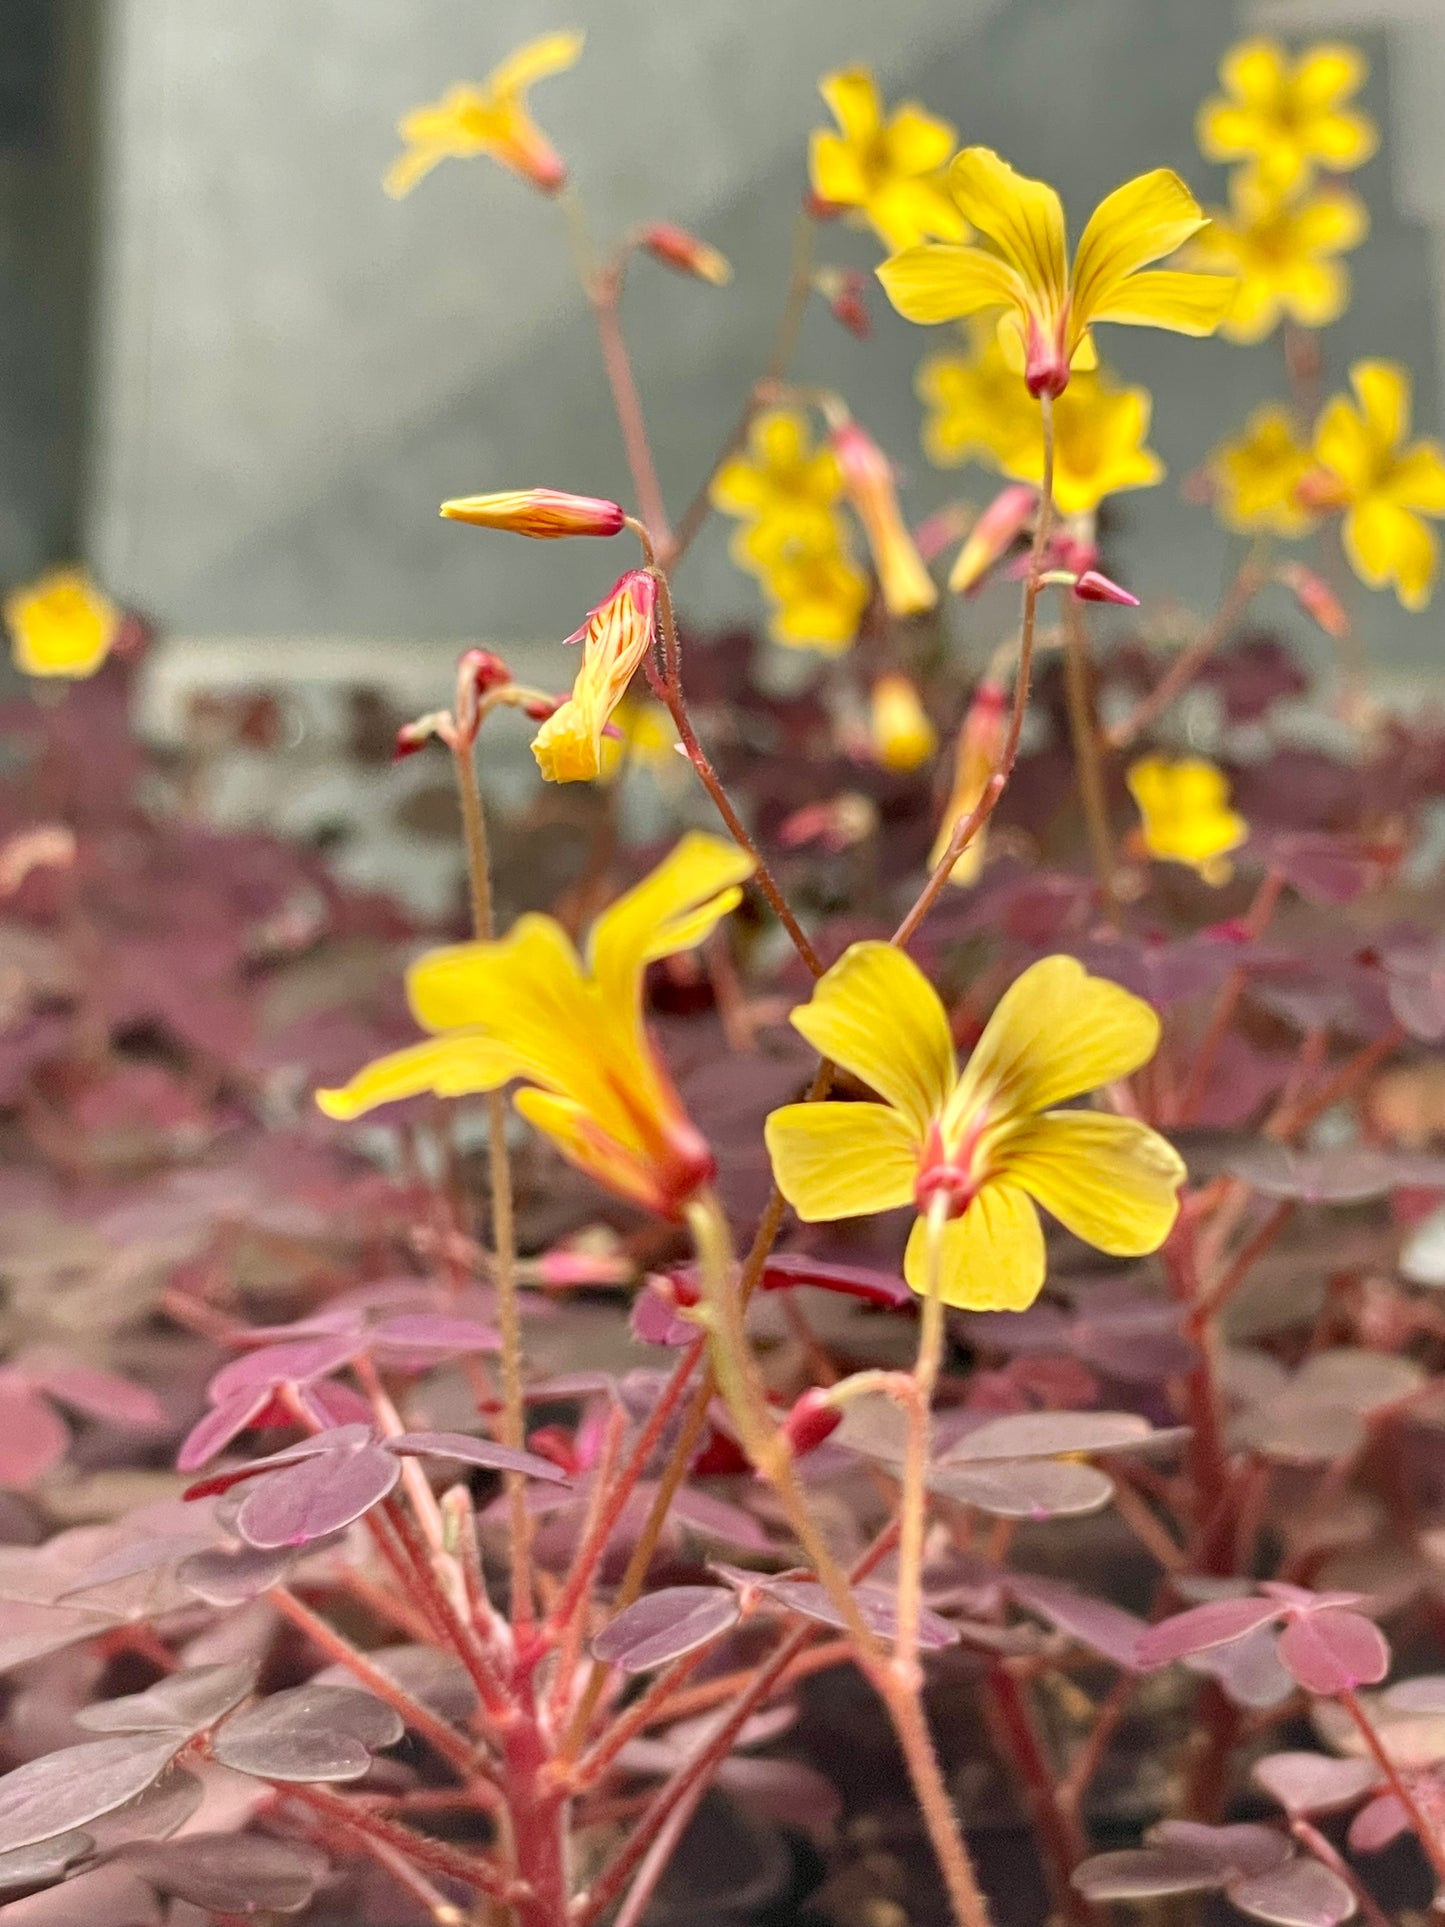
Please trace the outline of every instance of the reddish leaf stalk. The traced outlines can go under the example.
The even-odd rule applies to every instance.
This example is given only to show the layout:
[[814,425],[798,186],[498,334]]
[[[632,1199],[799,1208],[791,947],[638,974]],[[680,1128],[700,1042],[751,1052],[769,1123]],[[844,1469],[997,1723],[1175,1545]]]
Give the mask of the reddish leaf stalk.
[[1349,1691],[1337,1695],[1338,1702],[1350,1718],[1373,1759],[1405,1812],[1438,1882],[1445,1883],[1445,1843],[1421,1807],[1407,1780],[1401,1773],[1355,1692]]
[[1071,1873],[1088,1854],[1089,1846],[1077,1816],[1077,1806],[1064,1801],[1062,1782],[1045,1752],[1025,1686],[1005,1659],[991,1663],[983,1692],[997,1742],[1014,1767],[1039,1838],[1055,1911],[1074,1922],[1087,1923],[1098,1919],[1096,1909],[1072,1886]]

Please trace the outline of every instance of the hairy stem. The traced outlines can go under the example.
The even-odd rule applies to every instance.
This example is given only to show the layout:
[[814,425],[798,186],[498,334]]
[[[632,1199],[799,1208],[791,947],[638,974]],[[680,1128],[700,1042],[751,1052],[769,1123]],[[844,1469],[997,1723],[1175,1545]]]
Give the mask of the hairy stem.
[[1089,636],[1081,605],[1076,596],[1066,592],[1063,598],[1064,616],[1064,666],[1065,688],[1074,763],[1091,855],[1106,913],[1113,923],[1118,920],[1118,904],[1114,886],[1114,862],[1107,795],[1092,688]]
[[918,1653],[927,1498],[926,1479],[931,1449],[931,1410],[942,1361],[945,1334],[942,1289],[942,1241],[948,1213],[948,1197],[940,1192],[931,1201],[925,1222],[927,1231],[925,1287],[917,1353],[907,1401],[907,1435],[901,1485],[896,1634],[893,1663],[899,1678],[919,1691],[922,1682]]

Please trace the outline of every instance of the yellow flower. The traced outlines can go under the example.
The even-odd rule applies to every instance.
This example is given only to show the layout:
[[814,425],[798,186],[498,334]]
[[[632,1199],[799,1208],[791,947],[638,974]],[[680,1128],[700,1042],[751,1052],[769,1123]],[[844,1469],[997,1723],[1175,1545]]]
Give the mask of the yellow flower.
[[115,643],[122,621],[120,610],[77,567],[53,570],[7,596],[3,605],[5,623],[10,632],[14,665],[23,673],[38,677],[88,678],[100,668]]
[[578,30],[543,35],[523,45],[496,67],[480,86],[457,85],[437,100],[412,110],[397,125],[405,149],[385,175],[384,189],[392,198],[404,198],[441,160],[486,155],[544,192],[556,193],[566,181],[565,164],[527,112],[527,94],[533,83],[571,68],[581,56],[585,36]]
[[682,779],[688,766],[678,753],[677,729],[664,703],[624,698],[613,713],[612,724],[616,733],[604,736],[602,747],[602,775],[609,780],[626,769],[646,769],[659,783],[667,785]]
[[1345,44],[1320,43],[1307,48],[1292,63],[1279,42],[1257,37],[1236,45],[1225,56],[1218,71],[1226,95],[1205,101],[1197,118],[1197,136],[1202,152],[1211,160],[1248,162],[1251,177],[1278,192],[1290,192],[1310,177],[1315,165],[1336,173],[1361,165],[1375,152],[1379,133],[1370,117],[1344,104],[1361,86],[1369,70],[1360,50]]
[[601,773],[603,732],[652,642],[657,590],[656,579],[645,569],[635,569],[621,577],[606,600],[590,612],[586,624],[567,641],[583,641],[583,659],[571,696],[544,721],[531,746],[544,779],[558,783],[593,779]]
[[[981,801],[988,780],[997,767],[1005,738],[1005,693],[1000,685],[986,677],[978,686],[957,738],[952,785],[928,861],[931,870],[943,860],[959,821],[969,816]],[[962,888],[974,884],[983,867],[987,825],[981,825],[949,871],[949,880]]]
[[1243,435],[1218,447],[1209,459],[1208,471],[1214,485],[1216,508],[1225,525],[1242,532],[1269,531],[1286,536],[1302,534],[1313,520],[1298,496],[1299,485],[1312,468],[1311,452],[1298,441],[1291,410],[1273,402],[1256,409],[1247,419]]
[[1362,200],[1343,188],[1330,188],[1293,200],[1281,200],[1237,174],[1231,183],[1231,214],[1219,213],[1190,250],[1190,259],[1199,265],[1224,267],[1236,276],[1236,293],[1221,325],[1221,333],[1238,342],[1253,343],[1266,337],[1285,317],[1315,329],[1337,320],[1348,304],[1351,284],[1348,269],[1333,257],[1360,244],[1368,231],[1368,216]]
[[806,415],[782,407],[758,414],[751,427],[747,452],[721,464],[710,487],[710,500],[721,512],[754,524],[767,524],[779,540],[794,533],[815,537],[836,527],[835,507],[843,491],[843,479],[836,454],[830,446],[815,447]]
[[626,521],[623,509],[616,502],[542,488],[537,488],[450,499],[439,507],[442,518],[487,528],[520,534],[536,539],[556,539],[582,536],[609,537],[620,532]]
[[852,645],[869,595],[869,581],[850,553],[837,520],[811,534],[779,534],[774,524],[762,523],[739,533],[733,545],[734,558],[758,575],[773,607],[768,632],[773,640],[790,647],[812,648],[828,655],[840,654]]
[[946,351],[926,358],[919,366],[914,387],[925,409],[921,441],[930,460],[940,467],[960,466],[974,458],[995,465],[1021,440],[1037,411],[1032,405],[1017,371],[1008,364],[994,327],[974,321],[970,327],[971,346],[968,354]]
[[1224,857],[1248,838],[1246,819],[1230,808],[1230,784],[1221,770],[1202,757],[1172,761],[1157,755],[1136,760],[1126,772],[1126,782],[1142,816],[1142,840],[1151,857],[1179,862],[1194,868],[1206,882],[1217,885],[1228,881],[1233,869]]
[[1356,362],[1349,374],[1359,406],[1339,395],[1327,403],[1317,424],[1315,454],[1334,488],[1333,501],[1345,509],[1344,546],[1354,572],[1372,588],[1394,583],[1400,601],[1407,609],[1420,610],[1429,602],[1438,565],[1438,539],[1422,518],[1445,516],[1445,457],[1437,440],[1426,439],[1407,444],[1411,415],[1411,379],[1403,366],[1383,361]]
[[955,129],[912,102],[901,103],[885,122],[876,83],[862,68],[826,75],[818,86],[841,131],[815,130],[810,141],[810,176],[813,189],[822,200],[854,211],[869,222],[888,247],[905,248],[931,235],[952,240],[964,240],[967,229],[944,185],[942,173],[955,146]]
[[917,245],[894,256],[877,270],[892,303],[908,320],[934,324],[993,309],[1005,310],[999,327],[1004,346],[1034,396],[1061,394],[1074,368],[1095,365],[1091,325],[1104,321],[1155,326],[1192,335],[1211,334],[1229,305],[1233,292],[1204,276],[1149,267],[1173,253],[1205,226],[1206,218],[1178,175],[1161,168],[1127,182],[1100,202],[1085,227],[1070,272],[1063,207],[1055,189],[1017,173],[992,150],[974,146],[957,155],[949,174],[950,192],[962,213],[991,246]]
[[934,608],[939,594],[903,520],[897,496],[892,466],[883,452],[857,423],[847,418],[833,428],[829,441],[837,455],[846,495],[863,528],[876,571],[885,607],[894,617],[908,617]]
[[695,947],[736,904],[753,863],[732,844],[697,833],[687,835],[652,873],[597,918],[583,958],[551,917],[527,914],[500,941],[467,943],[431,952],[410,968],[407,986],[412,1012],[432,1039],[370,1063],[342,1089],[317,1091],[317,1104],[330,1117],[347,1121],[380,1105],[424,1093],[453,1098],[524,1082],[514,1101],[518,1112],[553,1141],[564,1156],[617,1194],[664,1216],[676,1216],[692,1193],[714,1175],[711,1151],[685,1113],[643,1022],[642,979],[649,962]]
[[901,773],[911,772],[930,759],[937,747],[937,733],[923,706],[916,684],[908,677],[896,671],[880,675],[872,687],[870,703],[870,741],[874,757],[882,767]]
[[[1038,1205],[1085,1241],[1112,1255],[1139,1256],[1159,1248],[1175,1221],[1185,1168],[1170,1144],[1138,1120],[1095,1111],[1056,1111],[1054,1104],[1128,1075],[1152,1056],[1159,1038],[1159,1020],[1148,1004],[1065,956],[1046,957],[1019,977],[999,1003],[967,1065],[957,1066],[945,1007],[916,965],[900,951],[879,941],[852,945],[790,1020],[817,1050],[875,1090],[883,1102],[828,1102],[787,1106],[768,1117],[765,1133],[778,1188],[806,1222],[869,1214],[912,1203],[924,1214],[941,1194],[951,1211],[942,1235],[941,1297],[951,1306],[982,1310],[1027,1308],[1042,1287],[1046,1265]],[[922,1217],[909,1238],[904,1273],[915,1292],[924,1290],[927,1235]]]

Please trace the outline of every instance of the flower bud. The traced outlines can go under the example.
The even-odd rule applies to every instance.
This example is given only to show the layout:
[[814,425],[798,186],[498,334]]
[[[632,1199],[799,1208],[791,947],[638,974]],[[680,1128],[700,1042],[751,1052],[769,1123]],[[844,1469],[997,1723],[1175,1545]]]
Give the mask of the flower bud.
[[1278,580],[1291,589],[1303,610],[1327,634],[1338,641],[1349,632],[1349,616],[1343,604],[1330,586],[1322,577],[1302,564],[1291,562],[1280,566],[1276,572]]
[[458,663],[459,680],[467,682],[476,696],[482,696],[513,681],[512,673],[505,661],[493,652],[478,647],[464,651]]
[[1037,509],[1037,492],[1029,485],[1015,484],[1003,490],[978,519],[954,562],[949,579],[949,588],[958,593],[973,594],[980,588],[989,572],[1007,552],[1032,521]]
[[872,689],[870,712],[870,746],[873,757],[883,767],[901,774],[918,768],[932,756],[937,747],[937,734],[924,708],[916,685],[907,677],[897,672],[879,676]]
[[816,1449],[839,1427],[843,1414],[838,1407],[829,1402],[827,1392],[817,1387],[811,1387],[799,1397],[782,1423],[781,1430],[795,1456],[802,1457]]
[[1139,607],[1139,599],[1116,583],[1096,570],[1089,568],[1075,578],[1072,593],[1080,600],[1109,603],[1133,607]]
[[814,275],[814,287],[827,303],[835,319],[858,339],[870,339],[873,326],[864,295],[868,280],[860,271],[823,268]]
[[829,440],[839,462],[845,491],[864,529],[887,610],[895,617],[907,617],[931,609],[937,602],[937,590],[902,519],[896,493],[892,464],[871,437],[855,422],[848,418],[833,428]]
[[642,231],[639,244],[659,262],[675,270],[709,282],[716,286],[723,286],[732,279],[732,267],[720,251],[675,225],[661,222],[651,224]]
[[434,740],[444,740],[452,721],[449,712],[437,710],[403,725],[398,729],[391,759],[396,762],[419,752]]
[[785,818],[778,828],[779,841],[787,848],[798,848],[815,841],[831,854],[838,854],[862,841],[878,827],[878,811],[871,799],[858,792],[848,791],[833,798],[804,805]]
[[[1001,685],[986,677],[978,686],[957,740],[953,783],[929,858],[930,868],[940,863],[947,853],[957,824],[977,808],[1001,755],[1005,738],[1006,695]],[[986,826],[981,825],[966,848],[960,854],[950,870],[950,881],[965,888],[976,880],[983,866]]]
[[652,642],[657,593],[657,579],[646,569],[633,569],[621,577],[604,603],[592,610],[585,625],[566,640],[583,642],[583,661],[571,694],[544,722],[531,746],[545,780],[560,782],[595,779],[601,772],[602,740],[610,718]]
[[451,499],[440,505],[441,517],[545,540],[576,536],[614,536],[625,526],[625,513],[617,502],[540,488]]

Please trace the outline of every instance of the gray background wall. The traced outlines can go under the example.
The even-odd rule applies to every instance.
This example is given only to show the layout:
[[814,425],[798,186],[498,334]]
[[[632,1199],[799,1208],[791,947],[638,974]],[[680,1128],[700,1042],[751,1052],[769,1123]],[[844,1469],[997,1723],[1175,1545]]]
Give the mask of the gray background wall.
[[[574,289],[558,212],[484,162],[448,163],[399,206],[379,192],[398,114],[546,28],[578,22],[590,35],[582,66],[538,90],[537,113],[569,158],[600,234],[647,215],[693,226],[733,257],[738,278],[721,293],[638,268],[626,311],[667,494],[690,494],[765,356],[779,304],[807,134],[823,117],[814,82],[828,66],[870,62],[890,99],[911,93],[1024,168],[1060,182],[1076,221],[1102,192],[1144,166],[1172,163],[1211,198],[1221,181],[1194,153],[1191,120],[1223,46],[1266,10],[1222,0],[470,0],[111,0],[105,45],[101,296],[87,544],[106,579],[183,636],[259,640],[529,638],[566,634],[609,577],[590,544],[513,544],[438,523],[434,507],[447,494],[534,481],[626,496],[625,471],[587,315]],[[1273,19],[1305,33],[1331,12],[1375,57],[1369,105],[1387,121],[1386,153],[1358,178],[1375,214],[1349,317],[1328,336],[1331,379],[1358,353],[1397,354],[1417,369],[1420,423],[1437,424],[1438,269],[1445,258],[1445,147],[1437,104],[1445,84],[1443,0],[1273,0]],[[1136,587],[1205,600],[1228,565],[1225,540],[1178,496],[1178,479],[1254,402],[1282,385],[1277,352],[1114,329],[1105,353],[1157,393],[1155,436],[1171,481],[1123,502],[1122,561]],[[909,503],[933,503],[960,485],[930,472],[919,453],[912,369],[940,337],[895,318],[878,299],[874,341],[856,344],[817,306],[795,365],[808,378],[837,385],[918,483]],[[756,607],[715,529],[689,561],[680,592],[691,610],[715,620]],[[1361,600],[1373,649],[1402,665],[1437,656],[1438,617],[1401,618],[1385,596]],[[872,241],[834,228],[822,241],[826,257],[872,265]]]

